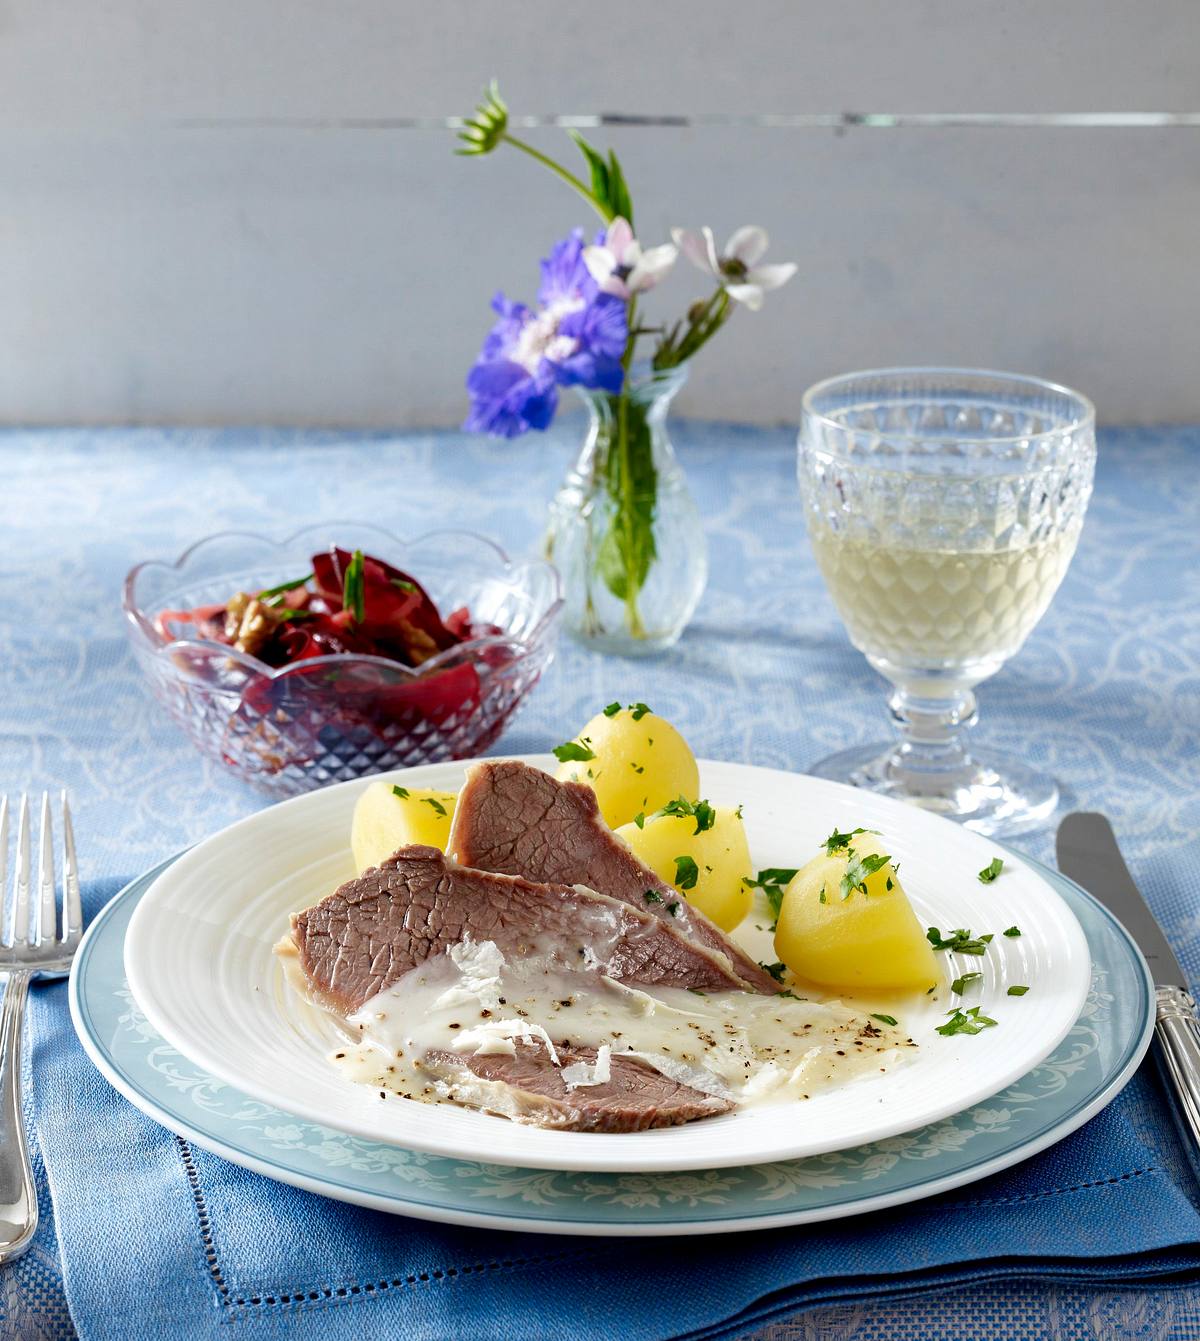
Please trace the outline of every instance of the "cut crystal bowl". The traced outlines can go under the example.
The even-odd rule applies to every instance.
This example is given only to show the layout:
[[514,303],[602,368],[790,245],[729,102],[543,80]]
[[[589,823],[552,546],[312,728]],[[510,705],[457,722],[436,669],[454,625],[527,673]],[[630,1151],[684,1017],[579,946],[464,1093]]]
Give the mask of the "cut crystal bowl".
[[[344,522],[308,527],[282,540],[241,532],[217,533],[194,544],[175,561],[148,561],[133,567],[124,584],[123,605],[134,653],[155,694],[199,749],[261,792],[280,798],[374,772],[480,754],[495,743],[552,658],[562,605],[559,577],[554,567],[539,559],[513,560],[494,542],[468,531],[441,530],[408,541],[370,523]],[[383,657],[354,654],[324,654],[277,668],[220,642],[181,634],[170,613],[226,603],[237,591],[262,591],[310,570],[312,555],[334,544],[378,557],[414,575],[444,614],[464,606],[470,611],[472,637],[414,668]]]

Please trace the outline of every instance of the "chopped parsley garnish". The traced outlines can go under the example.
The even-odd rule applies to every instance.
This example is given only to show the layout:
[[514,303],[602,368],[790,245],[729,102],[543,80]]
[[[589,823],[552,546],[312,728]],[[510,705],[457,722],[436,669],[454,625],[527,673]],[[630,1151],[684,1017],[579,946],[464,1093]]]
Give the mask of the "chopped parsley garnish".
[[393,785],[392,789],[392,793],[400,799],[409,799],[410,793],[406,788],[398,785]]
[[1012,938],[1021,936],[1021,930],[1015,925],[1006,929],[1002,934],[1006,937]]
[[780,914],[783,897],[787,886],[797,873],[798,868],[765,868],[760,870],[755,878],[743,877],[742,883],[751,889],[758,888],[763,890],[776,923]]
[[867,895],[867,879],[890,861],[890,856],[885,854],[867,854],[861,857],[856,856],[852,849],[848,849],[848,863],[846,871],[841,877],[839,887],[842,900],[848,899],[856,889]]
[[436,814],[442,817],[446,817],[448,813],[444,805],[434,797],[422,798],[425,803],[430,805]]
[[630,766],[634,772],[640,775],[644,773],[644,766],[635,763],[631,761]]
[[770,964],[760,962],[760,967],[764,969],[777,983],[782,983],[786,969],[786,966],[781,962],[777,962]]
[[621,705],[619,701],[614,701],[606,706],[603,710],[603,715],[610,718],[618,714],[621,710]]
[[643,702],[639,702],[630,705],[631,716],[633,721],[639,721],[646,715],[651,714],[652,710]]
[[883,1023],[890,1026],[897,1026],[898,1020],[891,1015],[879,1013],[872,1013],[870,1017]]
[[343,581],[343,609],[351,612],[356,623],[361,623],[365,616],[364,554],[362,550],[356,549],[344,572]]
[[676,900],[666,905],[666,911],[673,917],[678,916],[679,904]]
[[982,973],[977,971],[962,974],[951,983],[950,990],[956,994],[962,994],[967,984],[982,978]]
[[946,1023],[936,1028],[937,1033],[944,1036],[951,1036],[959,1034],[975,1035],[988,1027],[993,1027],[997,1024],[995,1020],[982,1014],[979,1006],[969,1008],[965,1011],[957,1008],[948,1013],[951,1017]]
[[662,896],[657,891],[651,890],[646,890],[643,895],[644,899],[647,903],[659,903],[663,902]]
[[414,593],[417,589],[416,584],[409,580],[404,578],[390,578],[391,585],[406,593]]
[[981,883],[989,884],[995,881],[1002,871],[1004,866],[1003,859],[994,856],[989,865],[978,872],[978,878]]
[[310,610],[289,607],[268,603],[277,619],[283,622],[311,618],[315,616]]
[[716,812],[706,799],[694,803],[681,796],[663,806],[658,813],[663,815],[694,818],[696,822],[695,834],[699,834],[713,827],[715,823]]
[[987,946],[994,937],[990,932],[973,938],[969,929],[957,929],[950,931],[945,938],[936,927],[929,927],[927,931],[927,937],[933,949],[978,956],[985,954]]
[[743,812],[744,808],[743,803],[739,803],[735,810],[735,818],[741,819],[744,817]]
[[698,880],[699,872],[696,862],[691,856],[681,855],[674,859],[676,870],[673,883],[682,891],[695,888]]
[[695,995],[702,997],[706,997],[707,994],[703,991],[694,987],[690,987],[685,990]]
[[639,812],[634,818],[633,822],[638,829],[644,829],[645,821],[646,818],[644,812]]
[[1007,995],[1018,997],[1022,996],[1028,992],[1029,988],[1027,985],[1012,985],[1007,990]]
[[794,1000],[801,1001],[806,1000],[798,995],[790,989],[786,989],[778,993],[779,996],[787,997]]
[[307,584],[316,575],[310,572],[303,577],[279,584],[273,587],[258,592],[258,600],[270,603],[272,598],[276,598],[287,592],[294,590]]
[[560,762],[576,761],[583,762],[593,760],[596,756],[593,750],[586,745],[577,741],[568,741],[554,748],[552,752]]
[[844,833],[837,831],[836,826],[831,835],[826,839],[824,844],[827,855],[833,855],[839,851],[848,849],[852,838],[858,834],[879,832],[860,827]]

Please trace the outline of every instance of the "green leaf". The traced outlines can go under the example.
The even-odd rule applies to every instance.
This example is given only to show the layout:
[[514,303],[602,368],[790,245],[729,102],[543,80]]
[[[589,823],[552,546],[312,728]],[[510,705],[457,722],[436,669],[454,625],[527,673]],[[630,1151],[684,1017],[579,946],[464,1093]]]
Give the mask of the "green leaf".
[[637,722],[647,715],[652,715],[652,711],[646,703],[642,702],[638,702],[630,705],[631,716],[633,721]]
[[696,823],[694,834],[699,834],[714,827],[716,817],[715,810],[706,799],[693,803],[681,795],[661,808],[657,813],[666,816],[694,818]]
[[568,133],[583,155],[589,167],[592,193],[601,207],[607,220],[611,221],[617,212],[612,208],[609,170],[602,154],[597,150],[577,131],[572,129]]
[[662,896],[657,891],[651,890],[645,890],[643,896],[644,900],[648,903],[659,903],[663,902]]
[[890,861],[890,856],[885,854],[867,854],[861,858],[854,855],[853,850],[848,850],[849,858],[846,871],[841,877],[839,886],[841,897],[844,900],[857,890],[867,895],[867,879]]
[[644,828],[646,818],[644,812],[639,812],[634,818],[633,822],[639,830]]
[[1019,937],[1021,934],[1020,929],[1015,925],[1006,929],[1002,934],[1006,937],[1012,938]]
[[982,978],[982,973],[977,971],[962,974],[951,983],[950,989],[953,993],[961,995],[968,984]]
[[398,785],[393,785],[392,789],[392,793],[400,799],[409,799],[410,793],[406,788]]
[[441,817],[446,817],[448,813],[444,805],[435,798],[431,797],[421,798],[427,804]]
[[619,395],[609,397],[608,423],[603,430],[600,467],[608,500],[597,551],[595,570],[616,599],[628,602],[640,592],[657,552],[653,529],[658,485],[650,428],[646,421],[647,408]]
[[674,859],[676,869],[674,881],[675,886],[681,890],[693,889],[697,885],[699,872],[695,861],[690,855],[681,855]]
[[978,956],[985,954],[987,946],[994,937],[990,932],[973,938],[969,929],[956,929],[950,932],[944,938],[936,926],[927,929],[927,937],[933,949]]
[[314,573],[310,572],[303,577],[286,582],[281,583],[276,586],[258,592],[258,599],[272,604],[271,598],[276,598],[287,592],[306,585],[314,577]]
[[607,174],[609,187],[608,200],[615,216],[622,217],[633,227],[633,208],[630,193],[621,167],[614,151],[610,149]]
[[361,623],[365,616],[364,555],[362,550],[356,548],[343,576],[343,609],[351,612],[356,623]]
[[1029,991],[1029,987],[1025,985],[1012,985],[1007,990],[1007,996],[1019,997],[1024,995]]
[[586,745],[576,741],[568,741],[554,748],[552,752],[560,762],[576,761],[585,762],[596,758],[595,752]]
[[760,870],[755,878],[743,877],[743,884],[750,888],[759,888],[763,890],[774,919],[772,930],[779,917],[783,899],[787,886],[797,873],[798,868],[765,868]]
[[615,701],[607,705],[603,710],[604,716],[611,718],[618,714],[621,710],[621,705],[619,701]]
[[890,1026],[895,1026],[899,1023],[896,1018],[888,1014],[872,1013],[870,1017]]
[[951,1017],[945,1024],[936,1028],[937,1033],[944,1036],[952,1036],[958,1034],[974,1035],[980,1033],[984,1028],[996,1026],[997,1021],[981,1014],[981,1008],[977,1006],[963,1010],[956,1008],[948,1013]]
[[993,857],[989,865],[978,872],[978,878],[981,883],[989,884],[995,881],[1004,868],[1004,861],[999,857]]
[[824,844],[827,855],[833,855],[837,852],[849,848],[851,839],[858,834],[867,833],[875,833],[879,832],[859,827],[844,833],[840,832],[835,828],[831,835],[826,839]]
[[778,962],[771,964],[767,964],[760,961],[760,967],[764,969],[777,983],[782,983],[786,969],[786,967],[782,962]]

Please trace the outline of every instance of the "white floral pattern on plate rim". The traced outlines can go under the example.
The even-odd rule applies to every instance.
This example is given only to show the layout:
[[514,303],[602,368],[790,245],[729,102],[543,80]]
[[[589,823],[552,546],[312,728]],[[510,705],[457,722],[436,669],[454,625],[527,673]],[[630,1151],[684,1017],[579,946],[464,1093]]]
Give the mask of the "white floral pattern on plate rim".
[[633,1174],[572,1173],[464,1162],[362,1140],[284,1114],[217,1081],[164,1043],[137,1010],[125,982],[122,957],[125,927],[136,903],[165,864],[128,885],[92,924],[71,976],[71,1015],[84,1047],[108,1081],[143,1112],[170,1130],[236,1163],[310,1191],[388,1212],[482,1227],[571,1234],[625,1235],[724,1232],[824,1220],[898,1204],[955,1188],[1017,1163],[1069,1134],[1112,1099],[1137,1068],[1153,1029],[1149,972],[1123,928],[1091,898],[1050,868],[1038,867],[1068,901],[1087,934],[1093,962],[1092,986],[1084,1012],[1066,1040],[1044,1063],[986,1103],[922,1129],[857,1148],[789,1162],[677,1173]]

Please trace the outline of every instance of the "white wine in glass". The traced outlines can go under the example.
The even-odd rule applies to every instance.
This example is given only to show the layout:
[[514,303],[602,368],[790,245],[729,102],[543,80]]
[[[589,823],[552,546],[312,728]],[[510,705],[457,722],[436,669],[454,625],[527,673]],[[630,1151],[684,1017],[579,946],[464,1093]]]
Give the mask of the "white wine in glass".
[[820,384],[806,393],[799,447],[799,476],[809,534],[817,561],[854,644],[895,687],[889,703],[898,732],[896,741],[847,751],[816,764],[811,772],[913,801],[988,833],[1015,832],[1043,822],[1057,805],[1058,786],[1020,760],[967,749],[965,731],[976,719],[974,688],[1017,652],[1049,605],[1075,550],[1092,486],[1095,458],[1094,411],[1085,397],[1051,384],[1011,375],[950,369],[899,369],[846,375]]

